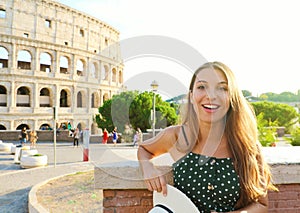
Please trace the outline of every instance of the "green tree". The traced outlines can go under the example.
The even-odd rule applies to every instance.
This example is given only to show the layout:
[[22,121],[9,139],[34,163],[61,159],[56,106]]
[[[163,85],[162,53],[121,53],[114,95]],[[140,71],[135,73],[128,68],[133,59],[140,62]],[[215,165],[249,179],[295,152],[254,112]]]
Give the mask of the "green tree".
[[273,122],[269,121],[264,118],[264,113],[262,112],[257,115],[257,120],[258,134],[259,132],[258,138],[262,146],[270,146],[270,144],[276,141],[276,130],[275,126],[277,126],[277,121]]
[[[119,128],[119,132],[123,132],[126,124],[135,129],[138,127],[143,131],[147,129],[151,128],[151,113],[153,101],[153,92],[146,92],[140,93],[137,91],[126,91],[128,92],[123,92],[118,95],[114,95],[111,100],[105,101],[103,105],[99,109],[99,113],[96,117],[96,121],[99,128],[106,128],[111,132],[115,125]],[[165,127],[176,123],[177,119],[176,108],[173,107],[168,103],[162,100],[161,96],[155,93],[156,99],[155,107],[156,115],[156,128],[165,128]]]
[[252,93],[250,91],[246,90],[242,90],[243,96],[245,97],[252,96]]
[[[153,98],[153,93],[148,92],[144,92],[140,94],[139,94],[133,101],[130,108],[130,122],[132,126],[136,129],[138,126],[143,132],[147,130],[146,129],[150,128],[151,124],[151,113]],[[160,100],[158,100],[157,94],[156,96],[156,106],[159,104]]]
[[278,103],[272,102],[263,101],[259,102],[255,102],[251,104],[253,105],[256,115],[258,115],[263,112],[263,118],[268,121],[272,123],[277,122],[278,126],[282,126],[287,128],[285,129],[288,129],[299,120],[299,115],[294,108],[294,107],[287,105],[289,104]]
[[111,105],[112,101],[110,98],[108,101],[107,99],[99,109],[98,108],[99,114],[96,115],[95,119],[98,126],[98,128],[102,128],[102,129],[106,128],[110,133],[113,130],[114,126],[114,125],[111,118]]

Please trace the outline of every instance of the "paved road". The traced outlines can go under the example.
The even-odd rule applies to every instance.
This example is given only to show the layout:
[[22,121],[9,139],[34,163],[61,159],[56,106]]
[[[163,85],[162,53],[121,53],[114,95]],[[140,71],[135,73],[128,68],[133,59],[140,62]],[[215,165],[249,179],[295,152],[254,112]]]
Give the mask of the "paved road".
[[83,161],[83,147],[81,146],[74,148],[71,143],[57,143],[56,150],[52,143],[40,143],[37,147],[38,152],[48,156],[48,166],[40,168],[25,169],[21,169],[19,164],[14,164],[14,155],[7,152],[0,152],[0,213],[12,212],[17,213],[28,213],[28,194],[32,186],[51,178],[79,171],[85,171],[93,169],[96,164],[105,163],[117,162],[127,160],[131,160],[136,161],[136,149],[130,146],[118,145],[115,147],[112,145],[90,144],[89,151],[89,161]]

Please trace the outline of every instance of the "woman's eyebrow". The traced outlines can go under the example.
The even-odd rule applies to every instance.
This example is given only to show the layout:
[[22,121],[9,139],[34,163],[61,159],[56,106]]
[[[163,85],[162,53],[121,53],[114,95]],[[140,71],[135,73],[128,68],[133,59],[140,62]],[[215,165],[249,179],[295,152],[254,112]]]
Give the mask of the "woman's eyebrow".
[[200,80],[196,81],[196,83],[207,83],[207,81],[203,80]]

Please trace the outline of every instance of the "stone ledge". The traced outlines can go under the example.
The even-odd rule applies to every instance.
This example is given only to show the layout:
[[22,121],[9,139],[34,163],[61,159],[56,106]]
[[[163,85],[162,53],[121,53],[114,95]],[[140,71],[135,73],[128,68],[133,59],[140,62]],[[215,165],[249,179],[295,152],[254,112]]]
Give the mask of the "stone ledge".
[[[94,167],[95,188],[102,189],[147,189],[143,179],[142,173],[140,169],[139,163],[136,161],[125,161],[123,162],[107,164],[101,164]],[[159,166],[158,168],[166,173],[167,177],[167,181],[169,184],[173,184],[172,174],[170,166]]]
[[[139,163],[135,161],[127,161],[125,162],[97,165],[94,169],[95,184],[95,188],[102,189],[147,189],[143,179],[141,169],[140,171]],[[283,184],[287,184],[300,183],[300,164],[298,163],[290,164],[270,164],[274,182],[276,185]],[[167,177],[167,181],[169,184],[173,184],[172,173],[172,166],[159,166],[158,168],[166,173]]]

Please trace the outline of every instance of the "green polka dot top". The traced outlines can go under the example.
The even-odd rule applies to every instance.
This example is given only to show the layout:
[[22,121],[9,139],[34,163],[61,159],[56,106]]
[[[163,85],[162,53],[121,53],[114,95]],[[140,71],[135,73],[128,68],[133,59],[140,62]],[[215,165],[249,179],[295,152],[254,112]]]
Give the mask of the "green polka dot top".
[[174,186],[187,195],[197,207],[201,213],[212,212],[210,211],[222,212],[226,212],[235,210],[234,207],[240,195],[240,190],[239,177],[234,168],[233,162],[231,158],[219,158],[206,156],[191,152],[173,164]]

